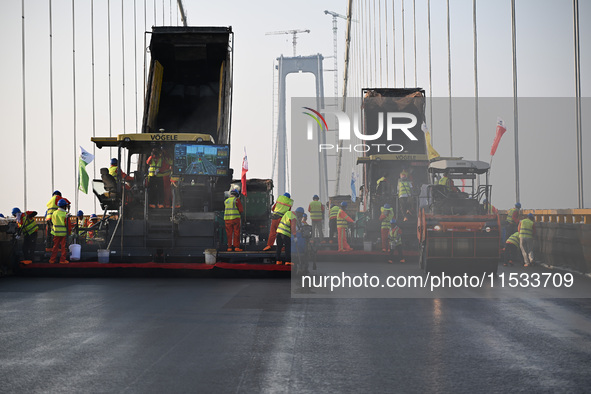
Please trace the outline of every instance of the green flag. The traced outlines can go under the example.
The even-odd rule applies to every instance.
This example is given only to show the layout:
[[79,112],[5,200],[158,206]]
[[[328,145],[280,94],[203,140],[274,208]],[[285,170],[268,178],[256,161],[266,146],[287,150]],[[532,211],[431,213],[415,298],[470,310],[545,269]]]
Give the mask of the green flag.
[[85,150],[80,145],[81,153],[79,159],[79,178],[78,180],[79,184],[78,189],[87,195],[88,191],[89,177],[86,171],[86,167],[94,158],[94,156]]

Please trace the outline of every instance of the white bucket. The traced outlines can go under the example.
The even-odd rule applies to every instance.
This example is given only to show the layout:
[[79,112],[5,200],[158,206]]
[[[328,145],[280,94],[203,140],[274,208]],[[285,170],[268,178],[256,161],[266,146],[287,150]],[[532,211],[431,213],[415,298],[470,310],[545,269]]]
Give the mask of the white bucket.
[[77,244],[72,244],[69,246],[70,254],[70,260],[80,260],[81,252],[81,245]]
[[99,249],[97,250],[98,256],[98,262],[101,263],[107,263],[109,262],[109,258],[110,250],[106,249]]
[[364,241],[363,243],[364,247],[364,251],[367,252],[371,252],[372,250],[372,242],[370,241]]
[[205,259],[205,263],[209,265],[214,265],[216,262],[216,256],[217,252],[216,249],[206,249],[204,252]]

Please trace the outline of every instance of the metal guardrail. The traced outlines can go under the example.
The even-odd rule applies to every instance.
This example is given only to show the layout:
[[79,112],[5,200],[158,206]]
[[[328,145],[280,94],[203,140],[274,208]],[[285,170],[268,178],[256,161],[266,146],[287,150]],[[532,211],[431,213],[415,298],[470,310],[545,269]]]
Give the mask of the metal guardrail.
[[[569,209],[549,210],[538,209],[534,210],[521,210],[521,218],[530,213],[533,213],[536,222],[551,223],[560,223],[583,224],[591,224],[591,209]],[[502,222],[506,217],[506,211],[499,211]]]

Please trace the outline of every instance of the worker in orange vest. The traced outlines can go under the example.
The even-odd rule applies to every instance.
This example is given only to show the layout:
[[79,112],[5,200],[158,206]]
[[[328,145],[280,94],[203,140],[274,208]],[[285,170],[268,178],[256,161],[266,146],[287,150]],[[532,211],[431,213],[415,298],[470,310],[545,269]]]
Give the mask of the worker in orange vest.
[[240,244],[240,218],[243,211],[243,207],[240,200],[238,191],[234,189],[230,192],[231,196],[225,200],[224,205],[225,205],[224,216],[227,238],[227,251],[235,251],[239,252],[243,250],[239,248]]
[[348,205],[346,201],[342,201],[340,209],[337,215],[338,251],[349,251],[353,250],[349,245],[347,241],[347,231],[348,223],[354,223],[354,220],[349,217],[345,211],[346,207]]

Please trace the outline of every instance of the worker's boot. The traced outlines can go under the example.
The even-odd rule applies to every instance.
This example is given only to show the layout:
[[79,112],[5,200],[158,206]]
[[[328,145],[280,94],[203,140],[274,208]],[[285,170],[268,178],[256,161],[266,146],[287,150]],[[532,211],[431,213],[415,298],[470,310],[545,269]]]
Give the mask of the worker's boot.
[[271,246],[265,246],[263,249],[263,251],[267,251],[271,249]]
[[278,260],[276,262],[277,265],[281,265],[284,263],[282,261]]
[[293,263],[291,262],[285,262],[285,265],[293,265]]
[[228,247],[227,250],[228,252],[232,252],[233,251],[232,247]]
[[26,265],[31,264],[32,262],[32,260],[22,260],[21,262]]
[[237,252],[242,252],[243,250],[237,247],[233,250]]
[[405,259],[401,259],[400,262],[401,263],[405,263]]

